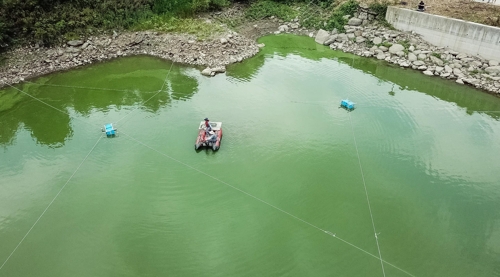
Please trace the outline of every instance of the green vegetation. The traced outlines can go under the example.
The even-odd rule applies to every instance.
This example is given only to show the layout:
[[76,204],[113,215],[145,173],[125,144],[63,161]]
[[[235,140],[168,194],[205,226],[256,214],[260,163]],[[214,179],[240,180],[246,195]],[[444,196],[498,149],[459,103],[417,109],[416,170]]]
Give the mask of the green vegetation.
[[408,49],[410,46],[410,42],[407,40],[401,40],[397,42],[402,45],[405,49]]
[[[4,48],[10,44],[21,43],[34,43],[49,45],[70,39],[74,39],[94,33],[100,33],[105,30],[116,29],[143,28],[149,24],[163,26],[159,23],[172,23],[172,27],[166,28],[170,31],[177,27],[182,31],[196,29],[203,29],[202,24],[192,21],[185,21],[181,20],[201,11],[218,9],[232,3],[228,0],[8,0],[10,1],[0,0],[0,13],[2,17],[0,21],[0,48]],[[169,16],[173,19],[165,20]]]
[[340,31],[344,31],[344,26],[347,22],[346,15],[353,16],[358,8],[358,2],[354,0],[349,0],[341,4],[338,3],[333,0],[315,0],[317,1],[286,0],[274,1],[268,0],[255,1],[246,12],[246,17],[252,19],[261,19],[273,16],[286,21],[296,18],[300,19],[301,25],[307,28],[318,28],[331,29],[336,28]]
[[431,55],[440,59],[441,59],[441,55],[438,53],[433,52]]
[[153,30],[165,32],[175,32],[192,34],[197,35],[197,37],[201,39],[209,37],[209,36],[218,32],[222,32],[223,28],[219,25],[211,24],[204,21],[200,19],[186,18],[179,18],[166,14],[162,15],[155,15],[151,18],[143,21],[134,26],[131,30]]
[[[167,32],[180,32],[194,34],[200,38],[204,38],[223,29],[220,25],[207,23],[202,20],[194,19],[197,12],[217,10],[236,2],[248,3],[249,6],[245,13],[245,19],[256,20],[272,17],[287,21],[297,18],[302,26],[311,28],[343,31],[349,16],[353,16],[358,11],[358,2],[354,0],[178,0],[0,0],[0,50],[17,43],[27,43],[45,45],[51,45],[70,40],[82,38],[91,34],[127,29],[132,30],[155,30]],[[379,18],[384,18],[387,7],[387,2],[377,2],[370,5],[371,9],[380,14]],[[223,19],[218,22],[223,23],[230,27],[235,27],[242,23],[244,17],[233,19]]]
[[385,42],[381,42],[383,43],[379,44],[385,47],[390,48],[392,45],[393,44],[386,41]]
[[277,2],[265,0],[263,1],[259,1],[251,5],[249,9],[246,12],[246,16],[251,19],[260,19],[267,18],[273,16],[284,20],[289,21],[297,16],[298,12],[289,5]]

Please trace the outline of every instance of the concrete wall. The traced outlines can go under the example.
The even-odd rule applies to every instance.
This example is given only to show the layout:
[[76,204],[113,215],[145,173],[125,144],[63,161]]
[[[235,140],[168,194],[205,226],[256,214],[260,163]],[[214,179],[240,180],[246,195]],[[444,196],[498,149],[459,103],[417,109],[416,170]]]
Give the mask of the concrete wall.
[[466,53],[470,55],[478,55],[486,59],[500,60],[500,28],[444,17],[411,10],[394,7],[389,7],[385,19],[397,29],[403,31],[413,31],[421,35],[423,39],[434,45],[445,47],[455,51]]

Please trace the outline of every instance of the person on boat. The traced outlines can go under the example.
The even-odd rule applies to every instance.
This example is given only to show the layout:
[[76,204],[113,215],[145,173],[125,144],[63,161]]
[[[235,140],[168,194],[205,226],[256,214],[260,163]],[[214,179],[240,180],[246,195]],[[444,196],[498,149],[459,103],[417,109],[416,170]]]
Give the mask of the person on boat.
[[209,131],[208,135],[206,139],[207,142],[210,142],[215,143],[217,141],[217,137],[214,131]]
[[420,3],[418,5],[417,11],[423,11],[421,12],[425,11],[425,5],[423,1],[420,1]]
[[212,128],[209,122],[209,119],[207,118],[203,119],[205,120],[205,130],[206,136],[207,136],[211,135],[208,133],[212,131]]

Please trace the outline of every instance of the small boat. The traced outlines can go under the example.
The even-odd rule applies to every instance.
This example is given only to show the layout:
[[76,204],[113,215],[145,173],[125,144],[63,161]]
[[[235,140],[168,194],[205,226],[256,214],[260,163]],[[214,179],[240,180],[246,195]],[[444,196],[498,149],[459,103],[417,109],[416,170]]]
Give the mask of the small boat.
[[222,137],[222,122],[208,122],[213,130],[209,133],[206,132],[205,122],[201,121],[199,128],[198,136],[195,143],[195,151],[203,147],[211,147],[215,151],[219,150]]

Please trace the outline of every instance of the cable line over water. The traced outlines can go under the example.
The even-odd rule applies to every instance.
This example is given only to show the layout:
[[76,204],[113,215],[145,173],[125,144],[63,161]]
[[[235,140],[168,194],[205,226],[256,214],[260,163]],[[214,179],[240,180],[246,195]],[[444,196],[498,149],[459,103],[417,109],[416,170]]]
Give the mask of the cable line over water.
[[127,117],[139,108],[156,96],[161,92],[162,92],[164,87],[167,82],[168,77],[173,67],[174,62],[172,60],[170,68],[167,73],[164,79],[164,81],[161,87],[158,91],[157,93],[156,93],[145,101],[143,102],[139,105],[137,105],[137,108],[132,110],[124,116],[115,122],[113,123],[117,123],[119,122]]
[[30,233],[43,216],[54,202],[63,190],[78,171],[93,151],[103,137],[101,134],[98,139],[95,143],[94,145],[81,162],[73,173],[65,183],[47,206],[28,231],[23,237],[20,241],[7,258],[0,267],[0,271],[2,269],[11,257],[15,252]]
[[[181,161],[164,153],[163,153],[135,138],[125,133],[122,132],[120,133],[128,137],[132,140],[145,147],[159,154],[172,160],[193,170],[210,178],[247,196],[252,198],[273,208],[303,223],[337,239],[354,248],[370,256],[379,260],[382,264],[384,263],[410,276],[414,277],[414,275],[382,259],[379,251],[379,256],[373,254],[339,237],[334,233],[323,229],[311,223],[288,212],[262,199],[247,192],[203,171]],[[385,271],[384,274],[385,277]]]

